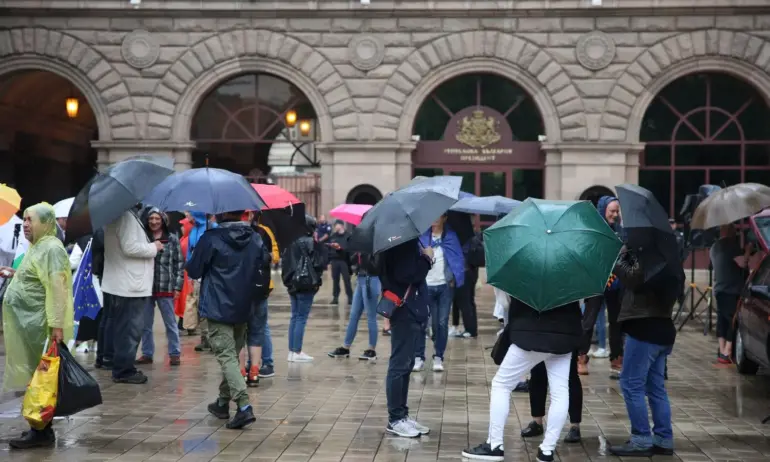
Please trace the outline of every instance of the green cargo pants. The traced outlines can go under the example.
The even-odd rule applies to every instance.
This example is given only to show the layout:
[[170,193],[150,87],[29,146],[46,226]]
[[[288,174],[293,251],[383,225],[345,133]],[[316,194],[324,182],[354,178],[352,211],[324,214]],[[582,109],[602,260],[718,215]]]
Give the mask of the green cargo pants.
[[219,388],[219,404],[225,404],[231,400],[235,402],[239,408],[249,405],[246,383],[240,372],[239,353],[244,347],[246,339],[247,324],[223,324],[208,319],[208,335],[210,346],[220,365],[224,377]]

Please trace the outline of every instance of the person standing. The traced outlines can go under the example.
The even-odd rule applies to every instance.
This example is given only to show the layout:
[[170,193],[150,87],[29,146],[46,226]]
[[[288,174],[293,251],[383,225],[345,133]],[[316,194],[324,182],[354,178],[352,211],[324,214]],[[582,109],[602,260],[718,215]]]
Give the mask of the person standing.
[[[174,305],[175,314],[179,317],[178,328],[181,334],[184,329],[184,314],[187,303],[187,297],[191,290],[191,281],[186,271],[183,271],[184,276],[183,287],[182,291],[179,297],[175,298]],[[189,247],[189,235],[194,224],[186,217],[179,221],[181,228],[180,246],[183,257],[183,262],[185,262]],[[195,330],[188,330],[187,334],[191,336],[195,334]]]
[[144,315],[147,305],[151,304],[155,261],[155,256],[164,247],[160,241],[150,242],[137,215],[139,206],[124,212],[119,219],[105,227],[104,234],[105,259],[102,286],[103,293],[112,332],[114,350],[112,372],[113,381],[119,383],[142,384],[147,382],[147,377],[135,368],[136,355],[144,325]]
[[[23,230],[25,238],[31,243],[16,271],[9,267],[0,267],[0,277],[11,278],[3,302],[3,326],[5,347],[4,390],[22,389],[27,386],[40,362],[46,342],[65,342],[73,336],[74,313],[72,285],[72,276],[66,250],[56,236],[55,212],[52,206],[45,202],[29,207],[24,213]],[[43,430],[30,429],[9,442],[10,448],[25,449],[52,446],[56,443],[51,421]]]
[[179,239],[168,231],[167,217],[156,208],[151,208],[146,211],[145,219],[148,236],[152,242],[159,242],[164,245],[163,249],[159,250],[155,258],[154,267],[153,289],[151,303],[145,307],[143,332],[142,337],[142,356],[137,360],[137,364],[152,364],[155,347],[153,333],[153,327],[155,315],[155,306],[157,305],[164,323],[168,345],[169,362],[171,366],[177,366],[181,364],[180,357],[181,353],[179,332],[174,313],[174,301],[179,298],[183,287],[184,277],[184,260]]
[[719,345],[717,361],[722,364],[730,364],[732,355],[732,342],[734,337],[733,320],[746,278],[745,268],[749,253],[744,253],[740,246],[739,238],[733,225],[729,225],[720,227],[720,239],[716,241],[710,250],[710,258],[713,269],[714,282],[713,291],[717,306],[717,319],[716,328]]
[[341,221],[335,222],[333,231],[328,240],[328,256],[331,267],[333,285],[332,294],[333,296],[331,304],[335,305],[339,303],[340,287],[340,278],[343,279],[348,305],[351,305],[353,294],[351,282],[350,259],[349,253],[345,250],[347,245],[347,241],[350,235],[345,229],[345,224]]
[[378,333],[377,318],[377,305],[381,293],[381,289],[376,258],[368,254],[357,253],[354,257],[357,261],[357,279],[349,321],[344,338],[343,345],[328,353],[329,357],[349,357],[351,347],[356,335],[358,326],[362,313],[366,311],[369,340],[369,347],[358,358],[362,360],[373,360],[377,359],[376,350]]
[[379,271],[382,291],[394,294],[403,300],[403,304],[394,310],[390,319],[391,335],[391,352],[386,379],[386,393],[388,412],[387,432],[402,437],[414,438],[429,434],[430,429],[410,417],[407,404],[410,376],[416,361],[416,352],[417,342],[422,338],[424,343],[424,326],[430,314],[429,302],[427,296],[426,278],[434,261],[434,248],[421,246],[418,239],[414,239],[387,250],[380,255]]
[[[449,319],[454,291],[463,286],[465,274],[465,263],[461,245],[457,236],[446,224],[447,215],[443,215],[433,223],[432,227],[420,237],[420,244],[424,247],[431,247],[434,251],[434,262],[426,278],[427,291],[430,307],[430,314],[432,325],[434,349],[433,364],[433,372],[442,372],[445,368],[443,360],[447,344]],[[420,371],[424,368],[425,360],[426,340],[424,335],[418,339],[417,356],[414,366],[414,371]]]
[[[464,338],[476,338],[478,333],[477,309],[475,300],[476,292],[476,285],[478,280],[479,268],[485,266],[485,257],[483,245],[483,235],[480,231],[463,246],[463,252],[465,264],[465,271],[464,284],[455,291],[453,305],[453,327],[450,331],[451,336],[454,329],[454,336]],[[454,310],[456,306],[459,312],[462,316],[464,332],[460,332],[457,327],[459,323],[454,320],[455,315]]]
[[319,262],[323,260],[324,256],[320,254],[322,246],[315,244],[312,234],[316,226],[315,220],[312,216],[306,215],[306,221],[307,235],[296,239],[286,250],[282,258],[282,280],[290,295],[291,307],[291,316],[289,325],[288,340],[289,345],[288,362],[311,362],[314,358],[302,351],[305,329],[315,295],[322,284],[322,277],[323,267]]
[[[199,327],[201,331],[201,343],[195,347],[195,351],[211,351],[207,335],[208,331],[207,326],[206,319],[199,316],[200,286],[201,281],[191,277],[191,288],[187,298],[187,304],[185,309],[183,327],[189,331],[194,330]],[[217,223],[213,220],[210,222],[206,214],[199,212],[190,212],[190,219],[193,225],[188,237],[188,251],[186,257],[186,261],[190,260],[199,240],[208,229],[217,227]]]
[[[248,319],[252,313],[252,304],[255,298],[260,271],[267,258],[260,235],[251,228],[249,223],[241,220],[244,211],[220,214],[218,218],[219,227],[205,232],[196,243],[196,250],[185,266],[191,278],[202,280],[200,309],[201,317],[208,321],[208,340],[221,368],[223,377],[220,386],[217,400],[208,405],[208,411],[217,418],[229,420],[225,427],[229,429],[240,429],[256,421],[249,399],[245,382],[240,372],[239,355],[245,344]],[[231,400],[235,402],[237,409],[235,415],[230,419],[229,404]]]

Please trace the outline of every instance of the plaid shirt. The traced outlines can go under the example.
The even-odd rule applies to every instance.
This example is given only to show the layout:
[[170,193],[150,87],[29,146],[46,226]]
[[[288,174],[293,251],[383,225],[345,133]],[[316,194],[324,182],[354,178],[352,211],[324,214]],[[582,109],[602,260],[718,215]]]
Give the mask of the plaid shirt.
[[153,294],[172,294],[177,291],[181,291],[183,286],[184,276],[184,258],[182,254],[180,242],[176,235],[170,234],[168,237],[168,241],[163,249],[156,254],[155,261],[153,287]]

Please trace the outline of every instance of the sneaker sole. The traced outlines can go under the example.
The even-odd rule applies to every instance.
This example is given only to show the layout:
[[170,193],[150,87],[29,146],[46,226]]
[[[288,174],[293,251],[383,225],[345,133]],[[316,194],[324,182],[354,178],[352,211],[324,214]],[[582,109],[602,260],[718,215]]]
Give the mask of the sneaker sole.
[[418,432],[416,435],[412,434],[407,434],[400,432],[396,432],[398,431],[386,427],[386,432],[400,437],[406,438],[410,438],[415,439],[413,438],[418,438],[422,435]]
[[215,413],[209,410],[208,409],[209,414],[217,418],[222,420],[226,420],[230,419],[230,414],[219,413]]
[[341,355],[335,355],[331,353],[327,353],[328,356],[332,358],[349,358],[350,355],[349,354]]
[[464,451],[462,451],[462,457],[473,460],[479,460],[492,461],[501,462],[505,460],[504,456],[488,456],[471,454]]
[[443,368],[435,368],[435,367],[431,370],[434,372],[443,372],[446,370]]
[[376,355],[375,357],[373,357],[359,356],[358,359],[361,360],[372,360],[372,361],[377,359]]
[[229,424],[226,424],[226,428],[229,429],[234,430],[238,430],[246,428],[256,422],[256,417],[252,418],[240,425],[236,426],[229,426]]
[[275,376],[275,373],[271,373],[273,374],[260,374],[260,378],[271,378]]

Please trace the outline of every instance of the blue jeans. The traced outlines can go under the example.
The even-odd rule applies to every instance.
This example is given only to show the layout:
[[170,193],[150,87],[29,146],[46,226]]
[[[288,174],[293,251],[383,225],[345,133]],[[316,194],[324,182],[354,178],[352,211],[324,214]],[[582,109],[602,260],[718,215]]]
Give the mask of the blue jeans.
[[157,305],[162,317],[165,327],[168,344],[168,352],[169,356],[180,356],[180,344],[179,331],[174,311],[174,297],[153,297],[150,303],[146,305],[144,313],[144,327],[141,340],[142,346],[142,355],[152,358],[155,350],[153,332],[153,328],[155,313],[155,305]]
[[394,423],[407,417],[409,413],[407,402],[411,372],[415,362],[415,352],[418,339],[422,338],[424,343],[424,327],[414,319],[412,314],[407,306],[403,306],[395,310],[391,318],[391,351],[386,378],[386,393],[389,423]]
[[[428,298],[430,306],[430,314],[433,332],[434,352],[434,356],[443,359],[447,344],[448,338],[448,329],[449,319],[453,297],[454,288],[446,284],[435,286],[428,286]],[[425,360],[426,341],[424,333],[418,340],[416,357]],[[427,330],[427,322],[423,326],[423,331]]]
[[598,348],[606,349],[607,332],[606,305],[607,304],[603,303],[599,311],[595,325],[597,340],[597,344]]
[[366,276],[360,276],[357,281],[356,288],[353,296],[350,317],[343,345],[348,348],[353,344],[357,331],[357,327],[364,309],[366,310],[369,339],[369,345],[372,349],[376,347],[378,335],[377,316],[376,310],[381,289],[379,278]]
[[267,321],[268,305],[267,299],[263,299],[265,300],[253,301],[251,309],[252,311],[247,324],[247,346],[252,347],[262,347],[265,341],[265,333]]
[[125,297],[105,294],[105,299],[109,295],[112,311],[112,325],[114,336],[114,349],[112,375],[114,379],[124,378],[134,375],[137,371],[135,367],[136,355],[144,325],[144,315],[147,305],[151,304],[151,297]]
[[295,293],[290,295],[291,307],[291,316],[289,326],[288,338],[289,350],[291,352],[298,353],[302,352],[303,341],[306,325],[312,305],[315,293],[313,292],[305,292],[301,293]]
[[274,366],[273,353],[273,349],[270,329],[269,324],[266,319],[264,331],[264,339],[262,347],[262,366]]
[[[625,352],[623,359],[623,365],[620,382],[631,425],[631,434],[630,441],[633,446],[644,448],[649,448],[655,445],[660,447],[673,449],[673,437],[670,405],[665,385],[664,376],[667,356],[672,352],[672,345],[657,345],[640,341],[626,334]],[[648,417],[648,411],[646,397],[649,401],[654,426],[651,433]]]

